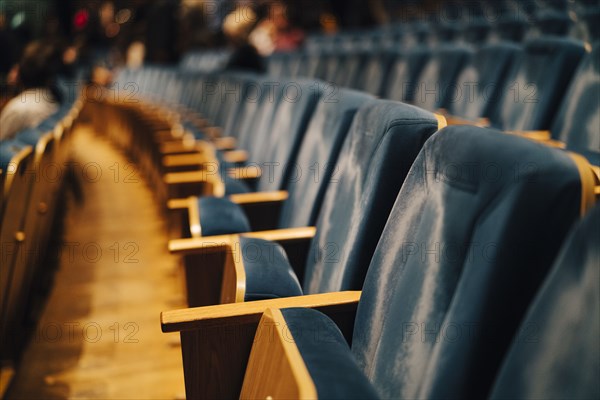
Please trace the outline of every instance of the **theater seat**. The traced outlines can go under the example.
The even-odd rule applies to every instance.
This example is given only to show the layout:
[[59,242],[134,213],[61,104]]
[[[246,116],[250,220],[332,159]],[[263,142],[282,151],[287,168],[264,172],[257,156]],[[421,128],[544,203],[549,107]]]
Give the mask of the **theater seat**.
[[524,399],[591,399],[600,397],[600,384],[597,379],[600,372],[600,344],[598,340],[600,333],[600,252],[597,245],[600,241],[600,207],[596,207],[570,236],[551,272],[527,313],[505,359],[490,396],[493,399],[519,398]]
[[[276,181],[269,173],[274,174],[276,168],[278,173],[284,168],[290,168],[284,181],[287,192],[259,192],[247,195],[234,195],[229,198],[220,198],[204,197],[193,199],[188,208],[189,227],[200,226],[201,236],[246,232],[251,230],[313,226],[316,222],[324,195],[335,171],[335,165],[341,148],[356,112],[363,104],[373,99],[370,95],[354,91],[342,89],[331,98],[320,99],[302,140],[297,159],[287,164],[273,165],[264,176],[266,189],[279,189],[284,186],[280,180]],[[295,140],[288,134],[278,136],[287,141]],[[186,232],[186,236],[194,236],[196,232]],[[284,122],[289,119],[284,115],[280,115]],[[282,132],[289,132],[289,129],[280,128]]]
[[570,88],[565,96],[560,110],[552,126],[551,131],[552,138],[566,144],[567,149],[583,154],[596,166],[600,165],[600,98],[598,94],[600,90],[600,41],[594,45],[591,52],[587,54],[578,70]]
[[[287,240],[277,240],[283,245],[303,246],[303,251],[287,252],[298,261],[282,266],[302,282],[304,293],[319,293],[339,290],[360,289],[371,255],[395,198],[414,159],[425,142],[445,121],[431,113],[400,103],[385,101],[373,101],[362,107],[357,114],[340,154],[335,175],[336,182],[331,182],[326,193],[316,226],[316,234],[314,229],[300,231],[304,235],[282,233]],[[235,266],[229,259],[234,256],[239,260],[247,256],[238,244],[239,237],[235,236],[172,240],[169,245],[172,252],[186,256],[210,253],[220,250],[226,253],[220,261],[211,263],[207,260],[186,263],[188,274],[188,295],[192,296],[200,290],[193,285],[204,278],[189,279],[192,270],[199,274],[217,267],[226,277],[228,266]],[[251,279],[245,274],[235,273],[235,285],[230,285],[204,304],[215,304],[226,299],[245,297],[231,294],[243,286],[242,282]],[[262,238],[272,239],[278,237],[276,231],[263,234]],[[206,285],[219,288],[220,284],[214,280]],[[251,234],[255,238],[261,238],[261,232]]]
[[[589,183],[569,154],[521,138],[471,126],[453,126],[440,131],[427,142],[412,167],[396,201],[371,262],[360,299],[355,295],[358,306],[355,318],[350,309],[350,292],[260,301],[162,313],[163,331],[181,331],[187,398],[196,398],[215,395],[247,398],[278,397],[278,382],[286,381],[288,368],[297,368],[300,358],[306,357],[303,370],[313,390],[307,397],[325,396],[351,380],[354,393],[342,392],[341,396],[373,397],[374,391],[379,398],[482,398],[488,394],[503,358],[530,302],[550,268],[567,233],[582,212],[589,208]],[[227,366],[223,367],[203,358],[204,350],[197,347],[201,336],[203,346],[214,349],[221,332],[232,331],[254,334],[254,347],[251,354],[252,338],[236,336],[227,340]],[[280,362],[277,346],[301,341],[290,363]],[[281,341],[265,341],[267,326],[274,327]],[[340,356],[337,362],[320,363],[324,355]],[[330,317],[330,322],[306,308],[318,308]],[[208,380],[205,372],[217,377],[215,369],[223,372],[219,379]],[[345,350],[341,335],[345,337],[351,348]],[[535,168],[515,168],[529,163],[535,164]],[[243,389],[240,374],[247,374]],[[334,322],[342,332],[332,332]],[[300,331],[303,338],[289,337]],[[293,381],[279,387],[292,387]],[[256,324],[262,314],[263,325]],[[279,317],[275,309],[284,310]]]
[[440,44],[438,49],[434,51],[432,56],[417,79],[417,84],[415,87],[415,95],[410,103],[427,110],[436,111],[441,108],[447,109],[451,103],[457,101],[460,95],[456,87],[456,80],[463,69],[471,59],[473,55],[473,50],[465,45],[450,42]]
[[[287,329],[315,387],[318,397],[336,396],[394,398],[484,398],[489,391],[502,359],[531,300],[548,271],[565,236],[580,214],[581,184],[578,168],[568,155],[519,138],[473,127],[450,127],[441,131],[426,143],[399,195],[371,262],[358,307],[350,349],[333,351],[329,346],[344,347],[340,331],[321,336],[335,324],[309,309],[282,309],[280,317],[269,320]],[[252,349],[241,398],[277,396],[268,380],[277,381],[277,372],[259,383],[257,359],[269,365],[271,356],[262,357]],[[489,165],[507,173],[526,159],[538,167],[516,178],[508,173],[489,175]],[[336,361],[322,359],[328,355],[338,357]],[[342,363],[344,368],[331,368]],[[264,333],[259,324],[257,333]],[[259,388],[252,393],[245,390]]]
[[477,50],[470,62],[464,69],[459,76],[456,83],[456,87],[459,94],[454,100],[448,103],[448,110],[451,115],[471,121],[477,121],[482,118],[490,118],[493,109],[497,106],[509,72],[520,53],[521,49],[519,45],[508,42],[485,44]]
[[521,56],[514,65],[507,80],[507,86],[504,87],[501,100],[497,103],[498,107],[492,114],[492,126],[505,130],[514,131],[549,130],[568,87],[585,52],[583,43],[572,39],[548,36],[528,40],[524,45],[524,50]]

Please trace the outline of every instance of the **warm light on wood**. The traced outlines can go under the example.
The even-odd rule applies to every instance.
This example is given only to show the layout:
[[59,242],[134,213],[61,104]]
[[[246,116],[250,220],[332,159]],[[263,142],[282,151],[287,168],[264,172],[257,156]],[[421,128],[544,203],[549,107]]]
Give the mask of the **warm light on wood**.
[[[284,329],[286,329],[286,321],[279,309],[267,309],[260,320],[245,375],[240,399],[317,399],[317,393],[316,388],[302,357],[295,343],[289,339],[289,334],[284,337]],[[267,334],[270,340],[264,339]]]

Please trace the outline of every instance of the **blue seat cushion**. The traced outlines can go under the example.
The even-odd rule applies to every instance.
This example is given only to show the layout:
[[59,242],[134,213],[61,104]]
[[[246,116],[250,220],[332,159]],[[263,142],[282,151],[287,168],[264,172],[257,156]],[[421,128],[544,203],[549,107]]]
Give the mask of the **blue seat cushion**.
[[300,284],[291,266],[284,250],[279,244],[261,239],[242,237],[240,239],[240,244],[246,276],[246,291],[244,301],[250,301],[299,296],[303,294]]
[[225,198],[207,197],[201,197],[198,201],[202,236],[208,236],[239,233],[251,231],[250,224],[242,208],[238,205]]
[[225,174],[224,173],[223,178],[225,186],[225,194],[227,195],[247,193],[251,192],[252,190],[246,182],[232,178]]
[[35,146],[39,139],[45,132],[37,128],[28,128],[21,131],[16,135],[16,139],[21,142],[25,144]]
[[303,308],[290,308],[281,310],[287,327],[299,351],[317,390],[318,397],[324,399],[377,399],[378,395],[375,389],[356,362],[344,337],[333,321],[319,311]]

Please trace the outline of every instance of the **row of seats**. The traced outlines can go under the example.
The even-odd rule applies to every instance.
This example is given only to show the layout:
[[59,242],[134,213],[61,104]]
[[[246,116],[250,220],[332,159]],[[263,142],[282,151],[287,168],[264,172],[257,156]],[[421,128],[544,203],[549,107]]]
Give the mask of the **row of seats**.
[[28,335],[37,320],[39,309],[50,284],[53,271],[48,260],[48,248],[51,241],[55,218],[62,205],[64,185],[72,171],[69,166],[69,151],[71,144],[71,133],[84,103],[80,100],[65,102],[60,109],[37,126],[18,133],[15,138],[0,142],[0,186],[2,190],[0,208],[1,231],[0,236],[1,253],[0,284],[0,349],[3,384],[6,384],[19,360]]
[[[399,46],[392,50],[358,49],[306,53],[302,52],[277,55],[271,58],[270,74],[277,76],[310,76],[334,83],[341,87],[353,87],[385,98],[413,103],[432,112],[442,108],[453,116],[472,121],[487,120],[487,125],[506,130],[549,130],[554,127],[551,122],[560,112],[559,107],[563,101],[567,89],[580,65],[580,73],[598,63],[598,46],[589,44],[556,35],[547,34],[518,43],[512,40],[503,40],[482,44],[475,47],[470,44],[453,40],[440,43],[436,46],[418,44],[411,47]],[[565,133],[553,129],[552,138],[558,139]],[[598,40],[596,36],[591,39],[592,43]],[[596,18],[588,20],[593,25]]]
[[[187,210],[185,233],[195,238],[171,241],[171,251],[184,255],[189,303],[193,306],[247,301],[248,307],[218,306],[162,313],[163,330],[181,332],[187,397],[235,397],[242,391],[242,382],[254,382],[248,360],[259,317],[270,307],[307,306],[324,310],[338,322],[351,343],[353,317],[344,321],[357,301],[356,292],[328,295],[331,291],[364,289],[365,304],[380,313],[373,321],[373,310],[355,317],[378,332],[364,341],[381,346],[384,316],[391,312],[410,328],[443,325],[442,321],[479,321],[484,332],[502,325],[492,349],[487,340],[443,346],[421,344],[418,334],[401,355],[391,349],[404,348],[393,342],[379,359],[362,344],[357,351],[371,354],[359,365],[380,397],[438,397],[441,389],[445,396],[487,395],[523,314],[550,267],[570,226],[593,201],[595,176],[585,158],[510,135],[463,125],[442,129],[446,118],[408,105],[375,99],[365,94],[340,88],[333,101],[322,81],[287,81],[241,74],[199,75],[156,69],[123,72],[121,81],[135,81],[148,90],[153,107],[144,114],[147,104],[136,108],[136,115],[151,126],[159,120],[173,124],[169,134],[154,142],[163,157],[161,166],[167,186],[186,184],[197,191],[210,175],[222,178],[222,186],[209,197],[170,200],[169,207]],[[247,159],[262,167],[249,184],[240,185],[239,168],[245,157],[231,159],[233,143],[247,151]],[[292,229],[221,236],[263,226],[269,218],[284,228],[294,227],[288,216],[302,215],[301,226],[316,223],[316,229]],[[285,167],[286,163],[307,172],[312,165],[331,165],[323,170],[330,179],[309,185]],[[597,130],[589,123],[580,134],[592,138]],[[198,113],[222,129],[209,129]],[[399,301],[387,295],[395,292],[408,294]],[[225,140],[219,133],[235,134],[237,140]],[[281,190],[257,196],[256,189]],[[316,369],[331,370],[322,358]],[[588,119],[597,118],[598,109],[589,109]],[[290,214],[274,208],[283,201]],[[272,393],[243,392],[251,398]],[[280,166],[274,174],[267,171],[268,164]],[[460,368],[451,361],[426,362],[433,358],[460,362]],[[489,247],[477,252],[474,243]],[[345,380],[339,390],[353,387]],[[481,385],[468,385],[476,376]],[[397,360],[407,361],[394,370]],[[563,116],[570,122],[574,111]],[[486,305],[469,311],[472,304]],[[155,112],[166,108],[177,112]],[[180,197],[185,191],[170,192]],[[450,389],[448,379],[457,383]],[[173,174],[172,169],[188,169]]]

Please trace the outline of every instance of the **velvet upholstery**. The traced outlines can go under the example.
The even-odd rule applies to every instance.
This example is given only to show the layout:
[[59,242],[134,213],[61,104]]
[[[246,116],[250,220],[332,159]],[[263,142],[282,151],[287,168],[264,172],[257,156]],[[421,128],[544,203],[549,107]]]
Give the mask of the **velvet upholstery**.
[[390,70],[387,86],[384,90],[385,98],[393,100],[409,102],[413,101],[415,95],[415,91],[419,84],[418,79],[425,65],[432,56],[432,50],[427,46],[420,44],[405,52],[400,52],[396,55],[396,59]]
[[360,289],[373,251],[398,192],[413,162],[426,140],[437,131],[438,123],[433,114],[415,107],[390,101],[377,100],[369,103],[359,110],[339,156],[335,184],[330,184],[325,197],[316,227],[317,233],[311,244],[303,285],[304,293],[313,293]]
[[562,106],[552,127],[551,131],[554,139],[562,141],[567,144],[567,148],[576,152],[587,153],[600,153],[600,41],[593,46],[592,51],[586,55],[580,66],[568,92],[563,100]]
[[285,297],[298,296],[302,294],[300,284],[293,271],[286,254],[282,247],[275,243],[261,239],[249,238],[242,236],[239,243],[240,248],[246,273],[245,301],[249,301]]
[[426,110],[435,111],[441,108],[448,108],[452,102],[456,101],[460,97],[460,93],[455,86],[457,78],[463,69],[471,59],[473,52],[471,48],[460,44],[448,43],[444,43],[435,51],[419,76],[415,90],[415,95],[411,103]]
[[242,209],[236,204],[225,198],[201,197],[198,200],[201,232],[202,236],[208,236],[246,232],[250,231],[250,224]]
[[456,85],[459,95],[448,104],[448,111],[453,115],[472,120],[480,118],[489,118],[499,102],[500,95],[509,71],[521,50],[520,46],[509,42],[503,42],[494,44],[482,45],[459,76]]
[[579,173],[573,161],[565,153],[522,138],[470,126],[452,126],[441,131],[427,142],[412,168],[395,204],[369,268],[357,314],[352,347],[353,353],[382,398],[481,398],[488,393],[502,358],[532,297],[550,267],[567,232],[579,215],[581,191]]
[[295,308],[281,309],[290,338],[299,351],[316,388],[318,397],[322,399],[378,399],[377,393],[356,362],[344,337],[333,321],[323,314],[313,309]]
[[596,207],[571,235],[547,279],[528,312],[506,357],[491,394],[492,399],[520,398],[525,399],[587,399],[600,398],[600,340],[600,254],[600,207]]
[[512,69],[506,82],[498,107],[491,120],[493,126],[504,130],[549,130],[559,108],[561,102],[584,53],[583,43],[572,39],[557,37],[540,37],[526,41],[524,45],[524,50]]
[[268,132],[255,138],[257,147],[261,147],[260,156],[258,156],[259,150],[255,150],[256,156],[252,159],[262,167],[262,174],[257,184],[257,191],[266,191],[286,189],[290,181],[290,176],[294,171],[289,167],[295,165],[297,154],[309,122],[318,103],[325,100],[321,100],[322,90],[322,83],[318,81],[298,81],[283,83],[281,99],[278,106],[274,112],[274,118]]
[[356,112],[363,105],[374,98],[361,92],[344,89],[331,94],[332,98],[323,96],[316,109],[305,133],[295,164],[296,169],[287,187],[288,193],[288,199],[284,202],[279,221],[279,228],[307,226],[313,226],[316,222],[325,193],[331,181],[337,179],[332,176],[343,143],[347,135]]

